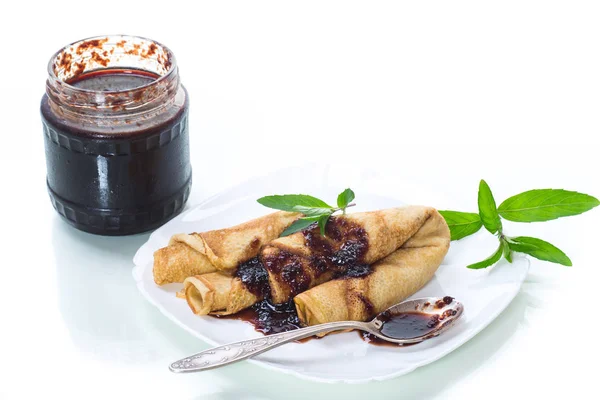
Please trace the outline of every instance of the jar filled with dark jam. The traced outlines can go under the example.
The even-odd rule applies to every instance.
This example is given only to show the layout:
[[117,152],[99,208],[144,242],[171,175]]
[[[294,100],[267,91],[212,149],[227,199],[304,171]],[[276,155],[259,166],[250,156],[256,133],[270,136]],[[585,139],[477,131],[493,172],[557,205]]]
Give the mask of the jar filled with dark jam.
[[131,36],[115,35],[82,40],[67,46],[55,54],[49,63],[46,90],[41,102],[47,169],[47,186],[53,206],[66,221],[81,230],[101,235],[125,235],[147,231],[161,225],[181,211],[188,197],[191,186],[188,127],[188,94],[181,84],[174,56],[168,48],[152,40]]

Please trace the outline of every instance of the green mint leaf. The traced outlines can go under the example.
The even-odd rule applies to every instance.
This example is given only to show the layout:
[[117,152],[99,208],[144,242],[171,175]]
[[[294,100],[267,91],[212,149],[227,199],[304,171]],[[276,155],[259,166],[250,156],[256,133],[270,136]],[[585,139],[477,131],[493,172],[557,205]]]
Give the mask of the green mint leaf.
[[451,240],[458,240],[475,233],[481,228],[482,224],[480,217],[477,213],[471,213],[452,211],[443,210],[439,212],[444,218],[450,229],[451,235]]
[[484,227],[491,233],[495,233],[502,228],[500,219],[492,193],[487,183],[482,179],[479,186],[478,199],[479,214]]
[[355,197],[354,192],[348,188],[338,195],[337,203],[340,208],[334,208],[323,201],[312,196],[299,194],[265,196],[257,200],[260,204],[270,208],[287,211],[302,213],[304,217],[297,220],[288,227],[280,236],[286,236],[306,228],[315,222],[318,224],[321,234],[325,237],[325,228],[329,218],[334,212],[341,210],[345,213],[346,208],[355,204],[349,204]]
[[320,232],[321,236],[325,236],[325,227],[327,223],[330,216],[331,215],[327,214],[319,217],[318,221],[318,225],[320,229]]
[[344,209],[354,200],[355,196],[354,192],[349,188],[348,188],[343,191],[343,192],[339,194],[337,200],[337,204],[340,209]]
[[600,201],[594,197],[581,193],[559,189],[538,189],[524,192],[511,197],[500,204],[498,211],[502,218],[512,221],[519,222],[540,222],[583,213],[599,205]]
[[538,259],[568,266],[572,266],[572,263],[568,256],[562,251],[553,245],[547,242],[537,238],[521,236],[522,237],[513,237],[508,239],[509,246],[514,251],[528,254]]
[[299,212],[303,214],[307,217],[312,217],[319,216],[327,214],[329,215],[334,212],[333,208],[314,207],[296,206],[292,208],[292,211]]
[[512,252],[510,248],[509,244],[506,240],[502,239],[501,241],[503,250],[503,255],[506,260],[510,263],[512,263]]
[[494,264],[499,261],[502,256],[503,252],[503,247],[501,243],[496,251],[496,252],[489,257],[477,263],[472,264],[467,266],[467,268],[474,269],[481,269],[486,268]]
[[294,207],[298,206],[309,207],[334,208],[323,201],[312,196],[299,194],[290,194],[288,195],[275,195],[262,197],[257,200],[261,205],[271,208],[286,211],[294,211]]
[[319,217],[312,217],[310,218],[302,218],[295,221],[287,228],[281,233],[280,237],[284,237],[302,230],[308,227],[318,221]]

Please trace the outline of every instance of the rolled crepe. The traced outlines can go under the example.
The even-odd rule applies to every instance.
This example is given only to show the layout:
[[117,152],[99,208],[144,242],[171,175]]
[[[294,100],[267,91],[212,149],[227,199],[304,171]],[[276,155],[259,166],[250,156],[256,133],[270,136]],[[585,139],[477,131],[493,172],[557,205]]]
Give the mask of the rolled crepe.
[[248,307],[261,300],[244,287],[240,279],[217,272],[215,272],[186,278],[184,282],[184,291],[186,300],[191,309],[195,314],[200,315],[214,314],[217,315],[227,315],[235,313]]
[[327,224],[326,237],[321,236],[317,227],[274,240],[266,245],[261,252],[262,261],[269,275],[272,302],[281,304],[302,292],[332,279],[336,274],[343,273],[346,267],[353,264],[371,264],[393,253],[412,237],[436,212],[434,208],[419,206],[403,207],[331,217]]
[[159,285],[176,282],[182,282],[188,277],[218,271],[233,272],[239,263],[256,256],[263,245],[276,238],[294,221],[298,218],[299,214],[279,211],[244,223],[233,227],[200,233],[174,235],[167,246],[158,250],[154,254],[153,272],[155,283]]
[[184,295],[190,307],[195,314],[200,315],[212,314],[219,315],[227,315],[236,313],[262,300],[269,295],[268,276],[260,261],[256,257],[239,265],[234,275],[227,274],[220,272],[209,273],[186,278],[184,282]]
[[442,216],[436,210],[428,209],[428,218],[421,228],[397,250],[390,255],[371,266],[373,272],[361,277],[352,277],[336,279],[322,284],[295,296],[294,300],[300,321],[305,325],[311,325],[344,320],[367,320],[391,306],[403,300],[420,289],[432,278],[448,250],[450,241],[449,229]]
[[[259,264],[241,264],[235,276],[218,273],[210,273],[187,278],[184,283],[186,298],[192,309],[197,315],[216,314],[226,315],[234,313],[251,306],[269,295],[274,303],[281,303],[289,300],[296,294],[296,290],[304,290],[334,278],[336,274],[343,274],[347,265],[323,265],[332,261],[318,259],[324,255],[319,249],[324,245],[329,249],[328,256],[346,253],[347,258],[353,261],[350,266],[369,264],[381,259],[396,251],[401,246],[418,244],[421,236],[428,230],[432,216],[442,218],[433,208],[416,206],[353,214],[332,218],[327,225],[327,237],[321,237],[316,226],[289,236],[271,241],[260,251],[260,257],[266,269]],[[263,282],[268,292],[260,292],[255,288],[260,285],[247,286],[238,276],[246,277],[245,282]],[[445,237],[449,240],[449,232],[442,217]],[[240,270],[250,266],[250,274],[240,274]],[[363,243],[363,247],[353,245]]]

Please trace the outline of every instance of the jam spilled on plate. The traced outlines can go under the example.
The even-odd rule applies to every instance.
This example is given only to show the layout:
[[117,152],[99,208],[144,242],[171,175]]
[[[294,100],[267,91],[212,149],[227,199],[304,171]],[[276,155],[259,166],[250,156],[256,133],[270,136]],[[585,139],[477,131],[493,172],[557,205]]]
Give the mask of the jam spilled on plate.
[[250,307],[235,314],[226,316],[217,316],[218,318],[242,320],[250,323],[254,326],[256,331],[260,332],[266,335],[290,331],[302,327],[299,320],[293,300],[280,304],[274,304],[267,300],[263,300]]

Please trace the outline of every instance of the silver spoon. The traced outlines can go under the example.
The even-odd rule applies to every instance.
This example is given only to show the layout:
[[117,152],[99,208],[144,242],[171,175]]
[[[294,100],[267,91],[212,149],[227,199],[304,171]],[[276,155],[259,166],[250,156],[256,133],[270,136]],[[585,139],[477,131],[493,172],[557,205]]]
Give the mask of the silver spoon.
[[[339,330],[356,329],[370,333],[386,341],[399,344],[414,344],[439,335],[453,325],[463,312],[463,304],[448,296],[443,298],[430,297],[405,301],[395,305],[382,312],[369,322],[349,321],[326,323],[281,333],[271,335],[260,338],[241,341],[212,348],[174,362],[169,366],[170,370],[177,373],[202,371],[220,367],[234,363],[257,355],[289,342],[298,340],[321,333]],[[430,315],[429,319],[424,322],[430,321],[430,327],[422,325],[420,330],[415,331],[407,319],[416,313]],[[398,332],[397,328],[401,328],[405,331],[403,336],[399,336]],[[404,320],[397,318],[401,315],[405,315]]]

